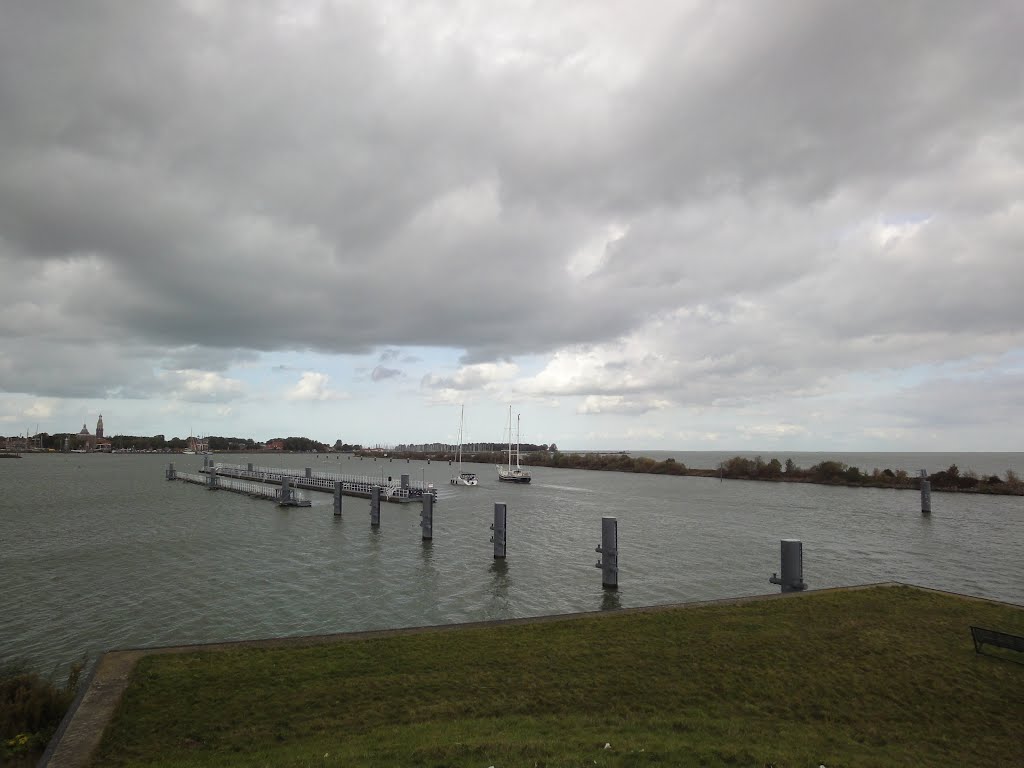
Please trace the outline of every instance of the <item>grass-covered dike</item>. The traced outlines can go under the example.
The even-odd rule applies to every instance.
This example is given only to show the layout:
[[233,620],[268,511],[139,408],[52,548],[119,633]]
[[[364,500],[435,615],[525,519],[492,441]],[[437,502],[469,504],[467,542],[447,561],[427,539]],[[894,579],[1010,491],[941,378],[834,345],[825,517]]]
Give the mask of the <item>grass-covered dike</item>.
[[94,766],[621,766],[1024,766],[1024,664],[975,654],[968,628],[972,623],[1024,635],[1024,609],[907,587],[808,593],[790,598],[639,612],[617,612],[562,620],[359,638],[311,647],[251,648],[150,655],[141,659],[93,762]]

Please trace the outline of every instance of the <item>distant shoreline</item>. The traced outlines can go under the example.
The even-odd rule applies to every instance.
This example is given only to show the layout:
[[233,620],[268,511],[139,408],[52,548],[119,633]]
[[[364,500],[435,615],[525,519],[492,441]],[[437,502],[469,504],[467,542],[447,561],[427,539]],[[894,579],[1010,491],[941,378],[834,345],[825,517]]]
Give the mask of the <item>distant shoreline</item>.
[[[775,458],[766,462],[761,457],[749,458],[735,456],[721,463],[720,468],[710,469],[691,468],[672,458],[661,461],[646,457],[635,457],[622,453],[564,453],[556,451],[524,453],[519,461],[525,466],[624,472],[631,473],[810,484],[898,490],[920,490],[921,477],[912,477],[904,470],[879,469],[865,470],[835,460],[825,460],[807,469],[799,467],[789,460],[784,464]],[[1024,496],[1024,484],[1012,470],[1007,470],[1005,478],[993,474],[981,476],[969,469],[961,473],[957,465],[950,465],[947,469],[928,475],[932,491]],[[389,453],[387,457],[364,451],[356,454],[363,458],[377,458],[451,461],[456,458],[452,453],[426,454],[406,452]],[[502,453],[464,455],[464,462],[503,464],[508,459]]]
[[[692,468],[672,458],[660,461],[644,456],[633,456],[624,452],[597,452],[573,453],[535,451],[522,454],[521,463],[526,466],[680,476],[838,486],[853,488],[876,488],[894,490],[920,490],[920,477],[912,476],[904,470],[879,469],[865,470],[834,460],[824,460],[805,470],[788,459],[785,465],[776,458],[766,462],[759,456],[752,458],[736,456],[722,462],[720,468]],[[994,495],[1024,496],[1024,484],[1013,470],[1006,470],[1004,477],[993,474],[979,474],[968,468],[962,472],[955,464],[946,469],[927,475],[932,491]],[[406,459],[422,461],[450,462],[455,460],[455,453],[375,452],[249,450],[216,452],[210,456],[233,455],[253,456],[296,455],[350,456],[362,459]],[[466,463],[501,464],[508,459],[501,453],[473,453],[462,457]],[[116,455],[161,455],[171,457],[190,456],[188,453],[140,452],[121,452]],[[0,454],[0,458],[22,458],[16,454]],[[68,455],[57,452],[45,452],[44,455]]]

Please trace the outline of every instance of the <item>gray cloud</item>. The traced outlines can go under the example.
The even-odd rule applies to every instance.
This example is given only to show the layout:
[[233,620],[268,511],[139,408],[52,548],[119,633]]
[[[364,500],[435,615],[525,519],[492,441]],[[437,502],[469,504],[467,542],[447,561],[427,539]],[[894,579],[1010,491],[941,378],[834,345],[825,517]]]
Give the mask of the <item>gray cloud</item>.
[[[663,404],[731,404],[834,391],[849,377],[1006,352],[1024,344],[1021,177],[1024,161],[1024,81],[1019,76],[1020,15],[1015,4],[793,2],[760,7],[643,3],[628,22],[587,4],[565,4],[541,21],[508,9],[443,27],[452,10],[427,4],[385,24],[377,5],[323,8],[315,25],[246,4],[91,4],[88,9],[39,3],[6,3],[0,45],[0,302],[9,311],[0,329],[0,388],[43,395],[140,397],[178,391],[153,370],[222,372],[269,350],[380,354],[372,381],[396,377],[407,346],[457,349],[467,369],[457,376],[428,374],[423,388],[462,390],[494,385],[498,360],[587,349],[593,363],[529,378],[520,388],[532,394],[590,397],[581,412],[642,412]],[[211,378],[209,397],[238,395]]]
[[392,378],[398,377],[402,375],[402,371],[398,369],[391,369],[378,365],[371,371],[371,379],[375,382],[386,380]]

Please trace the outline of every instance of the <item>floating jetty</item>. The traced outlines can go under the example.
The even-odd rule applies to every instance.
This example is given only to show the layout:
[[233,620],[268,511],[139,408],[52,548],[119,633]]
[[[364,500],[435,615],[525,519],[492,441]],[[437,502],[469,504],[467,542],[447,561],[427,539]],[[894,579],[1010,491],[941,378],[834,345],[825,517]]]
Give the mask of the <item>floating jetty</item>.
[[315,471],[311,469],[280,468],[210,462],[202,469],[204,473],[212,471],[219,477],[239,479],[279,485],[287,478],[292,487],[334,493],[336,483],[342,483],[342,495],[370,498],[375,488],[379,488],[381,500],[395,503],[405,503],[422,501],[424,495],[430,495],[436,500],[438,490],[431,485],[409,479],[409,475],[401,475],[397,478],[347,475],[339,473]]
[[175,470],[172,464],[166,471],[166,480],[181,480],[185,482],[202,485],[211,490],[226,490],[247,495],[253,498],[259,498],[274,501],[280,506],[311,507],[311,501],[301,494],[295,491],[289,483],[284,483],[279,487],[253,481],[239,480],[228,477],[220,477],[216,475],[181,472]]
[[[310,468],[298,469],[219,463],[204,458],[201,476],[215,476],[218,480],[218,487],[226,487],[225,480],[244,481],[250,483],[246,488],[252,488],[252,484],[279,486],[287,481],[291,488],[312,490],[333,493],[340,482],[343,495],[370,499],[376,489],[382,501],[397,503],[422,502],[425,496],[430,496],[436,502],[438,491],[433,485],[411,480],[407,474],[401,475],[397,478],[347,475],[333,472],[315,472]],[[178,479],[187,473],[174,471],[173,464],[167,471],[167,479]]]

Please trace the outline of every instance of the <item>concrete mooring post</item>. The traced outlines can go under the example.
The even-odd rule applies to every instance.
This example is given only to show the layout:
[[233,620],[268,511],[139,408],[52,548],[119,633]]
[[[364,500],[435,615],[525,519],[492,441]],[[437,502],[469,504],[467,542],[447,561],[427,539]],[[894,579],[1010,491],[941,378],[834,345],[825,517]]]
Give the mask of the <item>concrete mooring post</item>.
[[173,461],[169,465],[169,466],[165,472],[165,477],[168,481],[176,479],[176,471]]
[[312,471],[310,467],[305,467],[307,468],[304,468],[305,475],[303,476],[308,479],[312,477]]
[[802,541],[793,539],[783,539],[781,543],[781,578],[775,573],[768,581],[781,586],[781,592],[785,593],[804,590],[808,586],[803,582],[802,561]]
[[338,517],[342,517],[342,501],[343,497],[342,488],[343,484],[342,481],[336,481],[334,485],[334,516]]
[[918,470],[921,478],[920,482],[921,502],[921,512],[926,515],[931,513],[931,487],[930,480],[927,479],[927,473],[925,469]]
[[432,540],[433,506],[434,497],[429,493],[425,493],[422,498],[421,520],[422,540]]
[[400,479],[400,486],[402,490],[408,490],[410,486],[410,474],[401,474]]
[[493,542],[493,557],[496,559],[504,559],[506,556],[507,532],[507,505],[504,503],[494,503],[494,521],[491,526],[493,533],[491,537],[491,542]]
[[594,550],[602,555],[601,559],[595,566],[602,569],[602,586],[606,588],[618,588],[618,553],[617,530],[617,519],[613,517],[602,517],[602,543]]
[[247,464],[247,472],[251,474],[253,471],[253,465],[251,462]]
[[379,527],[380,523],[380,501],[381,491],[380,487],[375,486],[371,491],[370,498],[370,513],[371,527]]
[[289,478],[286,476],[283,476],[280,492],[280,502],[283,504],[289,503],[292,499],[292,491]]
[[206,473],[206,481],[207,487],[211,489],[216,488],[217,482],[217,476],[212,462],[208,458],[204,457],[204,465]]

